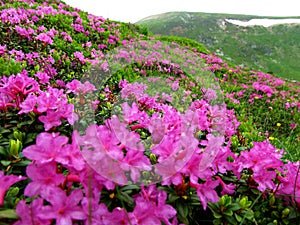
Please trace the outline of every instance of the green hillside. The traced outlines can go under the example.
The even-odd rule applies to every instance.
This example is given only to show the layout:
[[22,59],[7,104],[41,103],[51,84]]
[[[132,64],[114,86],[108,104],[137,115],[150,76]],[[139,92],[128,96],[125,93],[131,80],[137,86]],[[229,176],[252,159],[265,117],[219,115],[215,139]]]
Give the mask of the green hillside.
[[278,76],[291,79],[300,80],[300,24],[276,25],[268,27],[258,26],[244,27],[235,25],[226,21],[226,19],[233,19],[247,21],[253,19],[265,18],[280,19],[284,17],[263,17],[243,15],[217,14],[201,13],[179,12],[171,12],[146,18],[136,23],[148,27],[152,33],[162,35],[169,35],[185,37],[201,42],[208,49],[212,52],[216,52],[221,58],[228,60],[236,64],[272,73]]

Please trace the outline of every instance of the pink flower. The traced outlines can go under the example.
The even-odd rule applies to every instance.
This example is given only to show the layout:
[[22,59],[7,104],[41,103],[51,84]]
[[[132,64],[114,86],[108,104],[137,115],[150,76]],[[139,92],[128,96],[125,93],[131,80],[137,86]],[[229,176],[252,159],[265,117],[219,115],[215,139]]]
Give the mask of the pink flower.
[[50,38],[47,34],[43,33],[40,33],[42,34],[37,35],[36,39],[45,43],[48,44],[52,45],[53,44],[53,40],[51,38],[51,36]]
[[118,140],[119,142],[119,148],[126,148],[126,150],[131,150],[144,152],[144,147],[142,143],[140,142],[140,138],[138,134],[134,132],[130,132],[126,127],[126,124],[121,122],[117,116],[113,115],[112,118],[106,121],[106,125],[111,131]]
[[24,192],[26,196],[32,197],[36,196],[41,193],[41,191],[45,190],[49,188],[55,187],[62,183],[65,179],[65,176],[62,174],[56,174],[57,166],[55,162],[50,162],[52,163],[42,164],[38,164],[32,163],[26,167],[26,173],[28,177],[32,180],[26,187]]
[[73,225],[72,220],[85,220],[87,216],[80,205],[78,205],[82,199],[83,195],[81,190],[77,189],[72,191],[68,197],[64,191],[58,188],[52,188],[42,191],[42,197],[49,202],[50,202],[51,206],[45,206],[42,210],[40,214],[40,218],[45,219],[57,219],[55,224],[60,225]]
[[148,225],[149,224],[160,224],[162,222],[167,225],[171,225],[169,220],[176,215],[176,210],[171,206],[165,203],[167,197],[167,193],[161,190],[157,190],[154,185],[151,185],[147,188],[142,187],[142,193],[135,197],[135,201],[136,205],[133,212],[129,213],[129,217],[132,224]]
[[48,83],[50,78],[47,74],[48,73],[42,72],[38,72],[34,75],[38,77],[41,84],[45,84]]
[[88,81],[85,81],[85,83],[81,83],[81,82],[75,79],[74,79],[65,86],[69,89],[67,92],[68,93],[73,92],[75,94],[84,93],[82,94],[92,92],[96,90],[95,86]]
[[82,52],[75,51],[77,52],[74,53],[74,57],[78,59],[78,60],[83,64],[87,63],[85,62],[85,58]]
[[8,190],[10,186],[11,186],[17,182],[27,179],[25,177],[13,175],[4,175],[3,171],[0,171],[0,205],[1,207],[4,203],[4,199],[6,191]]
[[38,199],[33,200],[29,206],[27,206],[25,200],[21,200],[18,204],[16,208],[16,212],[20,218],[14,225],[35,225],[39,224],[48,225],[52,224],[50,219],[41,219],[40,216],[43,206],[43,200],[42,198],[38,198]]
[[72,135],[72,143],[70,144],[65,145],[62,150],[62,154],[67,161],[64,165],[65,167],[69,168],[73,168],[78,171],[80,171],[84,169],[86,165],[86,163],[79,148],[78,138],[77,140],[78,133],[75,130]]
[[152,167],[150,162],[149,158],[146,157],[143,152],[139,151],[135,151],[129,150],[131,151],[128,151],[125,157],[122,161],[121,168],[126,171],[130,171],[130,176],[131,180],[135,183],[140,179],[141,175],[141,171],[150,171]]
[[39,84],[32,78],[28,77],[28,73],[25,70],[20,73],[16,75],[12,75],[7,78],[8,77],[3,77],[0,81],[0,89],[1,95],[7,95],[8,97],[16,101],[16,103],[18,107],[20,103],[24,101],[25,96],[26,96],[31,93],[38,92],[40,91],[39,86]]
[[236,186],[234,184],[230,183],[231,184],[227,184],[218,176],[216,176],[216,177],[220,184],[222,188],[221,196],[222,194],[222,196],[228,194],[230,195],[234,193],[235,191]]
[[39,116],[39,120],[44,124],[45,131],[49,131],[52,127],[56,127],[61,125],[61,123],[62,123],[60,119],[61,119],[61,115],[55,111],[50,109],[48,110],[46,115]]
[[41,133],[37,136],[36,140],[36,144],[28,147],[24,149],[23,150],[22,152],[24,156],[32,160],[36,160],[39,163],[48,163],[53,161],[62,163],[66,163],[68,161],[63,157],[62,152],[62,147],[66,144],[68,143],[68,138],[64,136],[59,136],[59,133]]
[[37,100],[38,105],[37,110],[39,113],[45,112],[50,109],[54,110],[58,108],[63,104],[66,104],[67,102],[67,97],[63,94],[63,90],[61,90],[53,88],[47,88],[49,89],[45,92],[41,92]]
[[0,55],[4,55],[4,54],[6,51],[6,45],[2,45],[4,46],[0,45]]
[[199,197],[202,204],[204,210],[206,210],[207,206],[207,202],[218,202],[219,198],[216,191],[214,190],[219,184],[219,180],[213,180],[215,181],[209,180],[208,180],[203,184],[201,184],[197,185],[197,194]]
[[158,114],[154,114],[149,122],[150,122],[148,126],[149,131],[151,134],[153,143],[155,144],[159,144],[163,138],[166,132],[165,123],[164,125],[163,118],[158,117]]
[[34,111],[35,108],[37,103],[37,96],[33,95],[34,94],[29,94],[25,100],[25,101],[20,104],[21,110],[18,114],[27,113]]
[[[129,225],[128,219],[126,213],[124,209],[119,207],[114,208],[112,212],[109,212],[106,205],[103,203],[99,203],[99,197],[97,196],[98,197],[92,199],[84,198],[82,202],[83,209],[87,216],[90,218],[93,225],[103,225],[118,224]],[[91,209],[89,212],[89,207],[91,207]]]
[[199,170],[202,171],[203,171],[210,166],[216,157],[221,147],[225,140],[224,136],[215,136],[211,134],[208,134],[207,137],[207,143],[203,142],[202,141],[202,145],[206,144],[207,146],[204,151],[202,159],[199,165]]
[[119,141],[111,131],[105,126],[100,126],[92,125],[87,128],[85,136],[79,138],[79,145],[83,147],[82,153],[84,158],[89,165],[99,174],[107,179],[111,180],[121,185],[127,184],[127,178],[124,172],[120,166],[120,160],[124,159],[124,154],[118,146]]
[[263,142],[254,142],[254,146],[249,152],[245,151],[241,152],[240,156],[237,162],[238,167],[238,172],[241,172],[245,168],[251,169],[253,172],[253,178],[258,185],[258,190],[263,191],[268,188],[274,191],[275,185],[273,180],[276,178],[276,174],[275,170],[283,166],[282,157],[283,152],[278,152],[276,148],[267,141]]
[[278,177],[278,179],[280,182],[280,184],[277,193],[279,195],[283,195],[292,196],[296,201],[296,202],[300,203],[300,181],[299,176],[297,180],[295,178],[297,177],[299,164],[298,162],[296,163],[289,162],[283,166],[284,173],[283,174],[283,175]]
[[148,114],[144,111],[140,111],[138,106],[134,101],[131,106],[126,102],[124,102],[123,104],[122,102],[123,119],[126,123],[130,124],[135,121],[138,121],[140,126],[145,127],[147,127],[149,123],[149,118]]

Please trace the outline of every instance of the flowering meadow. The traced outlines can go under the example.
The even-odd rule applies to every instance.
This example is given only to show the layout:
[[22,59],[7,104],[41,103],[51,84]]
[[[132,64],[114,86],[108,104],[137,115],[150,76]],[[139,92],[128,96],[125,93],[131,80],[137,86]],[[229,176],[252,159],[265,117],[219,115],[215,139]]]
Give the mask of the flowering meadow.
[[69,6],[59,0],[0,0],[0,185],[0,224],[31,225],[43,224],[76,225],[126,224],[130,225],[169,224],[299,224],[300,218],[300,152],[300,83],[288,81],[260,71],[246,70],[229,64],[203,48],[201,44],[184,38],[152,36],[145,28],[92,15]]

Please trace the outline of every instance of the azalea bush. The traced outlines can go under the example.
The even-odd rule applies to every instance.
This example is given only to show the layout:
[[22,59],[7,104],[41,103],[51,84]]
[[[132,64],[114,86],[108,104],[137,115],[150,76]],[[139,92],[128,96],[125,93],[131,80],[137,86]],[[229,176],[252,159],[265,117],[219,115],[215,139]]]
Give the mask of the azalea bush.
[[299,85],[258,71],[244,71],[237,67],[232,67],[214,54],[209,54],[199,45],[186,39],[168,37],[150,37],[145,29],[129,24],[115,22],[74,9],[59,1],[0,1],[1,28],[0,57],[2,61],[0,85],[0,224],[233,224],[298,224],[300,203],[299,158],[299,122],[300,116]]

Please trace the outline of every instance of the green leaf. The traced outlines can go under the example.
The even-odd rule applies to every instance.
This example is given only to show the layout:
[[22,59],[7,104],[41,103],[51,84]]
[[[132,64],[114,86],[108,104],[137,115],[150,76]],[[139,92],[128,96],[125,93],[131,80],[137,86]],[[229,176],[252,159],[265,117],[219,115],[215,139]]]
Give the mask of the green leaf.
[[235,217],[230,216],[226,216],[226,220],[231,224],[236,225],[237,223],[237,221],[233,218]]
[[9,166],[11,162],[12,161],[6,160],[2,160],[0,161],[3,166]]
[[188,214],[188,206],[186,204],[179,202],[177,202],[176,206],[177,204],[178,213],[184,218],[186,218]]
[[224,215],[231,216],[233,215],[233,211],[231,210],[225,210],[227,211],[223,212]]
[[0,146],[0,154],[7,156],[7,152],[4,147]]
[[219,207],[218,204],[219,203],[212,203],[208,202],[208,204],[209,208],[213,211],[218,211],[219,208],[217,207]]
[[6,210],[1,210],[0,213],[0,219],[18,219],[18,215],[16,214],[15,210],[11,209],[4,209]]
[[175,194],[171,193],[170,193],[168,197],[168,200],[171,202],[175,202],[176,200],[180,198],[181,197]]
[[120,195],[117,196],[120,200],[125,202],[129,204],[133,204],[134,202],[132,198],[125,192],[120,192]]
[[242,221],[242,217],[239,215],[235,213],[234,215],[237,221],[240,222]]
[[178,214],[177,217],[179,220],[181,222],[186,225],[189,225],[189,222],[187,218],[186,217],[182,217],[182,215],[180,214]]
[[131,185],[127,185],[125,186],[120,188],[120,191],[135,190],[141,189],[140,188],[140,187],[136,185],[130,184]]
[[242,208],[240,206],[238,203],[232,203],[234,204],[230,204],[232,205],[228,208],[233,211],[236,211]]
[[217,219],[223,218],[222,217],[222,215],[214,211],[213,214],[213,216]]
[[14,164],[16,166],[27,166],[32,162],[29,160],[23,160]]

